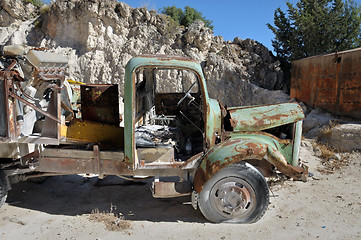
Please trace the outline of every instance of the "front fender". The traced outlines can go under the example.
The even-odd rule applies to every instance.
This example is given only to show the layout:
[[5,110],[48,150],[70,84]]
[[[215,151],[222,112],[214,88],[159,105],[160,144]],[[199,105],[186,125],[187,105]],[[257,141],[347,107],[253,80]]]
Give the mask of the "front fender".
[[293,166],[289,163],[292,158],[292,142],[289,140],[281,140],[264,133],[259,133],[257,134],[241,134],[238,136],[225,141],[211,148],[205,155],[199,167],[196,172],[194,179],[194,187],[197,192],[201,191],[205,183],[217,172],[229,164],[245,160],[253,159],[260,160],[265,159],[277,168],[281,172],[287,176],[297,179],[305,180],[305,175],[308,171],[302,167],[297,167]]

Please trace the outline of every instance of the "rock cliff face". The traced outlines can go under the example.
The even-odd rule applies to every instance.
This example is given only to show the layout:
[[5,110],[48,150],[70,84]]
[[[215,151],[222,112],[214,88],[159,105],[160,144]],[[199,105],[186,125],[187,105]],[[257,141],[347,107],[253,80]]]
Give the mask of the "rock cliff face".
[[58,1],[40,10],[41,18],[31,18],[38,11],[34,6],[24,3],[20,0],[2,0],[0,7],[1,20],[0,33],[0,44],[24,44],[49,48],[57,52],[65,54],[70,58],[69,73],[74,79],[90,83],[117,83],[122,86],[124,74],[124,68],[128,60],[132,57],[139,54],[165,54],[186,56],[201,62],[207,81],[210,97],[219,99],[228,106],[264,104],[288,101],[288,96],[281,91],[283,87],[283,73],[279,65],[269,50],[261,44],[251,39],[242,40],[236,37],[233,41],[224,41],[221,36],[214,36],[211,30],[200,21],[195,22],[188,28],[181,28],[172,23],[166,16],[159,14],[154,10],[149,11],[145,8],[133,8],[124,3],[113,0],[68,0]]
[[18,0],[2,0],[0,3],[0,27],[6,27],[13,23],[18,21],[19,20],[25,21],[26,20],[30,19],[32,16],[36,11],[36,7],[34,6],[30,3],[24,3],[24,1]]

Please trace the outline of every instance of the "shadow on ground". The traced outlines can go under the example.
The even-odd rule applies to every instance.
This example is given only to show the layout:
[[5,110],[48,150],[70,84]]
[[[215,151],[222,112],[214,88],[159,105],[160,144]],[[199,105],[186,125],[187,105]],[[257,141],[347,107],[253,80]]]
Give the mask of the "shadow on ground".
[[182,221],[187,222],[205,222],[205,220],[200,212],[193,209],[190,202],[190,196],[177,198],[163,199],[156,199],[152,197],[150,188],[151,186],[151,181],[147,180],[139,182],[128,181],[114,176],[109,176],[102,180],[98,180],[96,177],[88,178],[76,175],[71,175],[67,176],[61,176],[49,177],[43,183],[25,182],[21,182],[12,186],[12,190],[9,191],[7,203],[11,205],[23,208],[35,210],[57,215],[68,215],[72,216],[92,213],[94,211],[119,213],[124,216],[127,220],[139,221],[170,222]]

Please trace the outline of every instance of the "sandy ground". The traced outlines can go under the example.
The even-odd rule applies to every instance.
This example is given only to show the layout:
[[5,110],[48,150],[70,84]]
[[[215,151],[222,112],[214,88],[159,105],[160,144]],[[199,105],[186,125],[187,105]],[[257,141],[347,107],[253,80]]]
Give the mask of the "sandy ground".
[[350,159],[350,163],[339,170],[334,170],[332,174],[326,174],[321,170],[320,160],[314,156],[311,147],[302,147],[301,152],[301,159],[307,163],[314,174],[306,183],[287,180],[285,181],[270,182],[271,193],[270,204],[268,210],[263,218],[255,224],[242,225],[232,224],[213,224],[206,221],[199,211],[195,211],[190,204],[189,197],[170,199],[153,199],[150,190],[150,182],[143,182],[133,183],[114,177],[109,177],[100,181],[95,178],[84,178],[80,176],[66,176],[50,177],[43,183],[24,182],[14,185],[8,196],[7,202],[0,210],[0,239],[137,239],[257,239],[361,239],[361,154],[357,153],[342,155]]

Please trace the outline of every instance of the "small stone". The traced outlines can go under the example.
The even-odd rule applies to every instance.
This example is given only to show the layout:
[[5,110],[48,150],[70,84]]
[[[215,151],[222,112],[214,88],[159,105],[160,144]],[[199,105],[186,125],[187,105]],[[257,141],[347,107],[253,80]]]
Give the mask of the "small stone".
[[313,180],[320,180],[320,178],[314,175],[312,177]]
[[322,152],[319,147],[315,147],[314,150],[314,154],[316,157],[320,157],[322,154]]

